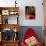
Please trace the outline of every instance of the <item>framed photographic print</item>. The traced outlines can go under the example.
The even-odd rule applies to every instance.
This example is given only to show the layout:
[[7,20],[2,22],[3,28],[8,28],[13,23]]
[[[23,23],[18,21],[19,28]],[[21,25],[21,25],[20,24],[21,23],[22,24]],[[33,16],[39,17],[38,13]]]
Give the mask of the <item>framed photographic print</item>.
[[2,15],[9,15],[9,10],[2,10]]
[[12,10],[11,10],[9,14],[11,15],[15,15],[19,12]]
[[14,12],[12,11],[11,10],[10,15],[14,15]]
[[35,19],[35,6],[25,6],[25,18],[30,20],[31,19]]

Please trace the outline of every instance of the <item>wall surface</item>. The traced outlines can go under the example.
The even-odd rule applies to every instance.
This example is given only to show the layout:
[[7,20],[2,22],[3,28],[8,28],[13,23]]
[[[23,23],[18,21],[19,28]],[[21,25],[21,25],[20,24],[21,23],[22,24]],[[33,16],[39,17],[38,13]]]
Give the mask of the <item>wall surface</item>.
[[[19,17],[20,22],[19,24],[22,26],[42,26],[43,24],[43,11],[42,0],[23,0],[25,1],[21,0],[21,1],[18,0],[18,4],[20,5],[20,18]],[[26,20],[25,17],[25,6],[35,6],[36,8],[36,19],[34,20]],[[20,19],[21,18],[21,21]]]
[[[44,1],[40,0],[17,0],[17,1],[19,8],[19,16],[20,14],[19,18],[19,22],[20,26],[43,26],[43,9],[42,2]],[[35,6],[36,10],[35,13],[36,11],[36,15],[35,18],[36,16],[35,20],[26,20],[25,17],[25,6]],[[15,5],[14,1],[16,0],[8,0],[10,1],[6,0],[0,0],[0,6],[2,7],[6,6],[5,7],[15,6]],[[11,18],[12,18],[12,17],[11,16]],[[21,18],[21,19],[20,20],[20,18]],[[10,19],[9,18],[9,20],[10,20]],[[13,22],[14,22],[14,21],[13,20]]]

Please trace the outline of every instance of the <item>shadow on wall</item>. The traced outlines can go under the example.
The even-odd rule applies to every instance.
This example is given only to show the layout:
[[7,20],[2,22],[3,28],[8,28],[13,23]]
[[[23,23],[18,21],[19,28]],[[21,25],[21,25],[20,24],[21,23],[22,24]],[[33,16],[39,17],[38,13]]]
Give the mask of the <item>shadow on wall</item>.
[[28,28],[32,28],[35,32],[36,33],[38,38],[41,43],[43,43],[43,33],[42,26],[21,26],[20,29],[19,35],[20,43],[22,39],[24,35],[24,34]]

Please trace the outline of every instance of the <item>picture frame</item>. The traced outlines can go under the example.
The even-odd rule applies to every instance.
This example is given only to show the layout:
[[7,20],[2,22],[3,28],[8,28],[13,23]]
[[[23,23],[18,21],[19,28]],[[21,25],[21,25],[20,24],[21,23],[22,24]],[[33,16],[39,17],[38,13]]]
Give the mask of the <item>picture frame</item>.
[[9,10],[2,10],[2,15],[9,15]]
[[25,18],[28,20],[35,19],[35,15],[36,17],[35,13],[36,11],[35,6],[25,6]]
[[14,10],[10,10],[9,13],[11,15],[16,15],[18,12]]

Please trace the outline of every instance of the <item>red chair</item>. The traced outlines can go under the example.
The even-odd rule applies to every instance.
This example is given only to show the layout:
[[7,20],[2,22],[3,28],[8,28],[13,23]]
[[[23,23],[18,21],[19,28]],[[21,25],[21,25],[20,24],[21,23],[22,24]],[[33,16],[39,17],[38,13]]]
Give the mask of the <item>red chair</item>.
[[[24,37],[22,39],[21,46],[27,46],[25,42],[25,39],[29,39],[28,38],[33,36],[36,37],[37,40],[37,35],[36,34],[32,28],[28,28],[24,35]],[[37,44],[34,46],[41,46],[41,45],[38,41]]]

